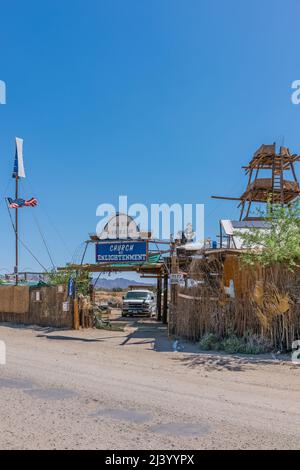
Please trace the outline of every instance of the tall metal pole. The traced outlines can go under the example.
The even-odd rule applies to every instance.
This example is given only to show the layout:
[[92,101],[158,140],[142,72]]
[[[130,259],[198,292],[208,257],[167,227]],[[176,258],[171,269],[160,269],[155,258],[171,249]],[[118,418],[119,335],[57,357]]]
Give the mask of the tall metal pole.
[[[15,284],[18,285],[19,281],[19,251],[18,232],[18,208],[16,208],[15,211],[15,277]],[[18,174],[16,174],[15,179],[16,183],[15,192],[15,198],[17,201],[18,197]]]

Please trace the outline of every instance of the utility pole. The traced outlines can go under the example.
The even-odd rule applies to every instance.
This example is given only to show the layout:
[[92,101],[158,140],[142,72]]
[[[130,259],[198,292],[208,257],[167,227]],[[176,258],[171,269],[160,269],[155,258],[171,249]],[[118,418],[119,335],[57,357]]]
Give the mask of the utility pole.
[[[18,208],[16,208],[15,211],[15,285],[17,286],[19,282],[19,250],[18,229]],[[15,179],[15,198],[17,201],[18,197],[18,174],[16,174]]]

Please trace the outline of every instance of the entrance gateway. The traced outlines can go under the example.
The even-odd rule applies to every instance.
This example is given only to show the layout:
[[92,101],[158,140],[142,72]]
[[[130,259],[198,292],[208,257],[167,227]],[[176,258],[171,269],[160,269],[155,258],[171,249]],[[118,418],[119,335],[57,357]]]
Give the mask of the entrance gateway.
[[[166,324],[168,320],[168,299],[169,267],[170,254],[173,250],[173,244],[169,241],[156,240],[151,238],[151,233],[141,232],[132,217],[124,214],[116,214],[109,221],[100,234],[91,234],[89,239],[85,243],[85,248],[80,264],[74,264],[68,265],[67,269],[78,272],[85,271],[92,273],[108,273],[135,272],[139,274],[141,278],[150,279],[156,279],[157,285],[157,320],[161,321]],[[95,263],[84,264],[87,250],[90,245],[95,245]],[[132,237],[124,238],[124,233],[130,233]],[[58,268],[61,270],[66,270],[66,268]]]

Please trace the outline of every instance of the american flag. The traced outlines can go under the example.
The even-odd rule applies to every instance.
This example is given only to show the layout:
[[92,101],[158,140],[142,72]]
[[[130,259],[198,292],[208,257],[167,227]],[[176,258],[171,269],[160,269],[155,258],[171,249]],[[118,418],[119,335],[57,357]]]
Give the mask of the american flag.
[[19,198],[17,199],[7,198],[8,202],[8,207],[12,209],[16,209],[28,206],[33,207],[35,207],[36,206],[38,202],[36,198],[32,198],[28,200],[26,200]]

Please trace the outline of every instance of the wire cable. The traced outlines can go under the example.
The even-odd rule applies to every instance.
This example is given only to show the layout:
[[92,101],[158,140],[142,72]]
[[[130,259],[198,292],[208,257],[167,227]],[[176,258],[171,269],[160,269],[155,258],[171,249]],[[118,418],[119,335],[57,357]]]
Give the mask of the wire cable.
[[45,267],[38,259],[30,249],[23,241],[19,236],[16,231],[15,225],[12,219],[12,217],[8,206],[8,202],[6,198],[5,197],[7,209],[9,214],[9,216],[14,232],[17,237],[17,239],[22,245],[30,254],[35,260],[42,268],[45,272],[49,271]]
[[54,262],[49,248],[46,242],[44,235],[37,219],[35,215],[33,215],[34,219],[40,234],[44,245],[46,249],[48,255],[51,263],[54,270],[56,269],[55,263]]
[[[47,243],[43,232],[36,216],[34,212],[32,213],[33,217],[33,218],[38,230],[41,237],[46,250],[53,268],[55,271],[56,267],[48,245]],[[23,183],[22,182],[21,186],[24,187]]]
[[[46,216],[47,217],[50,224],[56,233],[64,247],[70,256],[71,257],[72,257],[72,253],[69,247],[62,236],[56,225],[53,221],[45,207],[46,206],[39,201],[39,206],[41,210]],[[27,180],[26,185],[22,182],[25,190],[25,186],[28,185],[31,189],[33,193],[36,193],[35,189],[32,184],[28,181]]]

